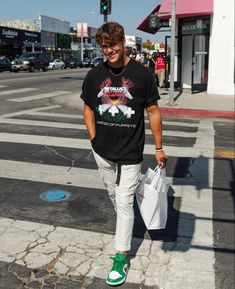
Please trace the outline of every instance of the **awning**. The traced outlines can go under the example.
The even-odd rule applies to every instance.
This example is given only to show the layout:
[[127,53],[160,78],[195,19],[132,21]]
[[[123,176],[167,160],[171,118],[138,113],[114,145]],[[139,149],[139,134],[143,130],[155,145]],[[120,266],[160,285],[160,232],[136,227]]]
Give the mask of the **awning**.
[[[176,18],[194,17],[196,16],[209,15],[213,14],[213,0],[176,0]],[[167,19],[171,17],[171,0],[163,0],[161,6],[159,10],[159,15],[161,19]]]
[[160,5],[156,6],[154,10],[141,22],[137,28],[137,29],[148,33],[155,34],[156,32],[156,30],[154,29],[149,28],[149,16],[152,14],[154,14],[158,12],[160,8]]
[[[205,15],[209,15],[213,14],[213,1],[215,0],[176,0],[176,18],[182,18],[200,16]],[[158,15],[161,19],[162,27],[167,27],[167,23],[164,24],[164,19],[168,19],[171,18],[171,0],[162,0],[162,4],[161,5],[157,5],[153,11],[141,22],[137,28],[137,29],[148,33],[155,34],[157,30],[149,28],[149,16],[152,14],[158,14]]]

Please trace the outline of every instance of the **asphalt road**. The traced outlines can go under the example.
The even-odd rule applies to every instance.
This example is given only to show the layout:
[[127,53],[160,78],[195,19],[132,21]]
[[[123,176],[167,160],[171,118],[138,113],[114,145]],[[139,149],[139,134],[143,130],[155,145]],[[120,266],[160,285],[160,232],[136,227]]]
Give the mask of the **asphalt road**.
[[[73,228],[100,233],[114,235],[115,216],[104,188],[97,182],[96,167],[91,151],[81,112],[82,108],[63,107],[51,103],[50,99],[56,95],[73,95],[80,91],[83,80],[88,69],[66,70],[40,72],[0,73],[0,80],[0,200],[0,217],[37,222],[57,226]],[[213,247],[200,246],[203,252],[214,250],[215,256],[215,275],[216,289],[230,289],[234,287],[233,271],[234,267],[234,125],[232,121],[216,120],[205,121],[193,118],[182,119],[178,118],[164,118],[164,146],[168,149],[169,159],[167,167],[167,176],[172,180],[173,186],[184,185],[195,185],[199,193],[205,188],[209,187],[210,174],[213,174],[213,196],[212,219],[206,218],[202,220],[213,223]],[[179,193],[172,191],[169,197],[169,214],[167,228],[157,232],[147,233],[136,206],[136,222],[134,230],[135,237],[168,242],[175,242],[179,233],[178,228],[179,213],[182,199]],[[48,202],[42,199],[42,194],[52,190],[60,190],[69,194],[68,200],[64,202]],[[195,156],[194,151],[201,147],[200,138],[203,133],[204,148],[210,150],[213,143],[213,169],[210,173],[210,158]],[[194,178],[194,172],[193,167],[199,160],[202,165],[202,178],[199,183]],[[142,172],[154,164],[153,156],[147,151],[144,158]],[[75,178],[72,174],[65,180],[56,177],[64,168],[69,172],[75,169]],[[150,148],[153,142],[149,132],[146,137],[146,143]],[[207,130],[210,125],[214,128],[215,136],[207,135]],[[193,234],[194,224],[188,234],[190,238]],[[131,284],[127,284],[126,288],[138,288]],[[87,180],[92,171],[93,176]]]
[[[41,71],[35,71],[34,73],[24,72],[13,73],[9,72],[4,72],[0,74],[0,84],[2,88],[6,87],[10,87],[10,90],[17,90],[27,88],[33,88],[38,89],[32,92],[34,96],[37,92],[44,93],[52,93],[56,91],[65,91],[69,94],[73,94],[80,90],[85,76],[88,70],[86,67],[81,69],[77,68],[78,69],[53,70],[45,72]],[[4,95],[0,95],[0,100],[2,104],[0,107],[0,114],[10,112],[12,112],[26,108],[32,108],[36,106],[48,104],[48,98],[36,101],[21,102],[16,103],[3,100],[9,99],[10,94]],[[16,94],[19,96],[23,95],[25,92],[20,93],[12,91],[12,95]]]

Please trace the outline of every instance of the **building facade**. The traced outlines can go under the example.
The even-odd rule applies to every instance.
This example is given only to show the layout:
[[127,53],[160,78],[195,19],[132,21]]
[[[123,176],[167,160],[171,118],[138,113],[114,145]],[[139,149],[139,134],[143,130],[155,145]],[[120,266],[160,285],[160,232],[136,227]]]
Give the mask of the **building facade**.
[[[234,95],[234,4],[234,0],[227,0],[225,5],[221,0],[194,0],[190,1],[184,0],[176,0],[176,30],[175,68],[175,86],[179,86],[185,89],[189,89],[194,93],[206,90],[208,94],[213,94]],[[161,5],[159,5],[155,8],[154,13],[158,14],[162,22],[171,18],[171,0],[163,0]],[[145,21],[137,28],[146,32],[153,33],[147,26],[148,16]],[[165,45],[170,48],[170,36],[166,36]],[[169,63],[170,51],[166,51],[166,58]],[[170,76],[168,70],[165,77],[169,82]]]
[[[70,22],[43,15],[39,15],[39,20],[22,20],[0,21],[0,56],[6,56],[12,59],[19,57],[23,52],[42,51],[46,53],[50,59],[59,58],[65,61],[74,58],[81,58],[81,53],[83,54],[84,58],[90,58],[101,55],[101,48],[96,44],[95,37],[97,29],[92,27],[87,27],[87,34],[82,38],[77,35],[77,28],[70,28]],[[82,40],[83,46],[82,44],[83,51],[81,52],[81,40]]]
[[8,27],[4,27],[0,26],[0,55],[2,56],[6,56],[12,59],[16,58],[24,52],[36,51],[40,51],[41,49],[41,36],[39,32],[32,31]]

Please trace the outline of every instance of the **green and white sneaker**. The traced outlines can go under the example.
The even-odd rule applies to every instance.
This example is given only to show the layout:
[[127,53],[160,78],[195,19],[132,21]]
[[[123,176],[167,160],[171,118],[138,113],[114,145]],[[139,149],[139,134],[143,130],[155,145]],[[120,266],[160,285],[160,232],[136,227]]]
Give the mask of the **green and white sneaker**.
[[106,280],[106,283],[111,286],[116,286],[120,285],[125,282],[126,276],[127,276],[128,266],[128,262],[127,258],[124,254],[116,253],[114,257],[110,257],[113,259],[113,265],[111,270]]

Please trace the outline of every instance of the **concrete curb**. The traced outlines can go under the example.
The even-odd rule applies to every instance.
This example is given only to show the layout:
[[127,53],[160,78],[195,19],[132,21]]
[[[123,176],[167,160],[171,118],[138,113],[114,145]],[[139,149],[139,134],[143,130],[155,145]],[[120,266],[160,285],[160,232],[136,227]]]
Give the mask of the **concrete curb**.
[[191,117],[210,118],[219,118],[234,119],[235,117],[235,112],[229,111],[225,111],[207,110],[191,109],[171,108],[160,108],[161,111],[164,116],[172,116]]

